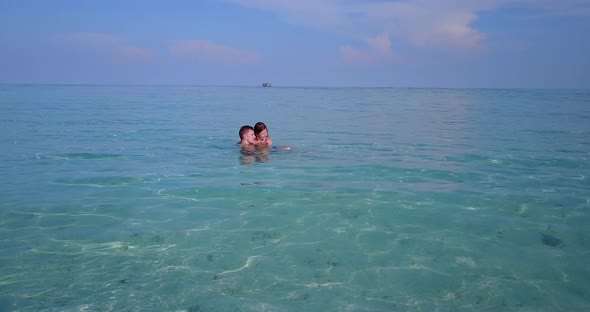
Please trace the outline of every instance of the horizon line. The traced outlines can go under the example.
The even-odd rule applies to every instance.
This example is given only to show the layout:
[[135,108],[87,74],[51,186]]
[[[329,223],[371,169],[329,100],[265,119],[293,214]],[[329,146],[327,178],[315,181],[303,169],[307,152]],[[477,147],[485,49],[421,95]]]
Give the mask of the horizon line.
[[262,88],[266,89],[279,88],[349,88],[358,88],[403,89],[479,89],[500,90],[504,89],[515,90],[585,90],[590,90],[590,87],[469,87],[417,86],[356,86],[320,85],[308,85],[274,85],[271,87],[263,87],[262,84],[254,85],[236,85],[192,84],[163,84],[119,83],[12,83],[0,82],[0,86],[112,86],[143,87],[141,86],[164,87],[228,87],[251,88]]

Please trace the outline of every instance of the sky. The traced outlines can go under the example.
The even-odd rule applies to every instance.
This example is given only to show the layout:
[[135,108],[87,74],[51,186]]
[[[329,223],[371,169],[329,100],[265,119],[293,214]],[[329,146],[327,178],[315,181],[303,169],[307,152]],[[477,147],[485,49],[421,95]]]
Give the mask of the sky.
[[517,88],[590,88],[590,0],[192,0],[0,0],[0,83],[61,84],[132,84],[260,86],[265,80],[276,86],[368,87]]

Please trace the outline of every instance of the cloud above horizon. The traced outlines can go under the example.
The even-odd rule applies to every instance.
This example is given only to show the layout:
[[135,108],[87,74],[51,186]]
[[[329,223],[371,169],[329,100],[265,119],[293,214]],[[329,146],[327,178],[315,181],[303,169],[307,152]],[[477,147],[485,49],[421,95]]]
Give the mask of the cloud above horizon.
[[[224,0],[243,6],[277,14],[283,22],[342,35],[358,42],[370,42],[375,37],[384,42],[390,42],[387,54],[381,47],[377,48],[371,45],[365,50],[346,45],[339,48],[342,59],[352,61],[367,62],[366,58],[378,55],[390,55],[373,60],[390,61],[395,52],[391,50],[391,39],[404,40],[416,48],[424,48],[463,51],[476,51],[482,49],[486,34],[472,26],[482,12],[494,10],[509,5],[522,6],[532,8],[543,14],[581,14],[590,15],[590,1],[586,0],[454,0],[450,1],[428,0],[376,0],[368,1],[332,0]],[[385,39],[382,34],[389,34]]]
[[215,63],[220,64],[253,64],[260,63],[262,59],[261,55],[259,53],[235,48],[222,45],[206,40],[182,40],[173,42],[169,46],[169,53],[174,56],[185,56],[192,57],[198,61]]
[[127,60],[144,61],[151,60],[154,56],[151,50],[132,45],[124,42],[120,37],[104,33],[82,32],[61,35],[56,38],[57,42],[71,50],[79,49],[86,50],[90,50],[95,54],[106,56],[122,57]]
[[391,48],[392,43],[387,34],[382,34],[374,38],[370,38],[366,40],[367,47],[363,49],[356,48],[349,45],[340,46],[340,58],[343,63],[362,65],[365,64],[388,63],[398,61],[392,51]]

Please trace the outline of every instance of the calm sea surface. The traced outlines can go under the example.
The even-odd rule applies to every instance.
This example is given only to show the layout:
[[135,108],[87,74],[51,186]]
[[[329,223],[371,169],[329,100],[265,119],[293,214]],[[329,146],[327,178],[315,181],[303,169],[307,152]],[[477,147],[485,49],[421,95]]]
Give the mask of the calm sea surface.
[[[0,311],[590,311],[590,90],[544,90],[225,87],[160,86],[0,86]],[[277,148],[244,156],[237,145],[239,126],[264,121]],[[292,151],[281,151],[280,146],[292,146]]]

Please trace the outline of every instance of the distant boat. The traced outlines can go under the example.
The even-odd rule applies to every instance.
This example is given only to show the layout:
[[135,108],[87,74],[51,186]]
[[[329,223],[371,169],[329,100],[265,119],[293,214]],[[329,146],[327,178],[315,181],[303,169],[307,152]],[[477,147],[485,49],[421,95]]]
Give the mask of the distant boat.
[[269,82],[263,82],[262,85],[264,87],[271,87],[271,83]]

